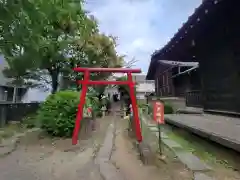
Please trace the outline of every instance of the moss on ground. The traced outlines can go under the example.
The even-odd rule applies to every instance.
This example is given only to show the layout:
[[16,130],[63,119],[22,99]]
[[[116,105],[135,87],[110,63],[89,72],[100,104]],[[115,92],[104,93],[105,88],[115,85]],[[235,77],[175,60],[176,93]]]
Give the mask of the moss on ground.
[[17,133],[24,132],[25,130],[25,129],[22,125],[18,123],[19,124],[10,124],[4,127],[5,128],[0,128],[0,144],[4,138],[5,139],[6,139],[11,137]]
[[226,168],[234,169],[233,165],[234,166],[237,166],[234,158],[231,154],[231,152],[225,152],[228,151],[232,151],[228,149],[226,149],[217,144],[198,137],[197,136],[185,131],[186,130],[181,130],[177,128],[172,129],[167,126],[165,126],[164,130],[168,137],[179,144],[187,151],[192,153],[207,163],[213,165],[221,165],[225,167]]

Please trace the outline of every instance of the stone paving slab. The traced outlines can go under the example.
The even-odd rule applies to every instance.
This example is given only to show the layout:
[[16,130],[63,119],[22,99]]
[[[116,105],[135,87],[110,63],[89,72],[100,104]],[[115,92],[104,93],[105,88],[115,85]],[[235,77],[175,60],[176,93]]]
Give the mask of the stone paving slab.
[[165,121],[170,124],[172,124],[181,128],[183,128],[202,137],[207,138],[222,145],[240,152],[240,119],[236,118],[230,118],[223,116],[206,115],[200,116],[194,115],[177,114],[173,115],[165,115]]
[[124,180],[124,178],[123,176],[118,170],[110,161],[111,156],[113,149],[114,141],[114,137],[115,131],[114,124],[110,124],[107,131],[104,142],[98,153],[97,157],[96,158],[96,163],[99,167],[99,170],[101,174],[104,178],[104,180]]
[[175,141],[168,139],[162,139],[162,142],[170,148],[173,149],[182,149],[182,146],[175,142]]
[[195,172],[194,175],[194,180],[214,180],[214,179],[210,177],[205,174],[199,172]]
[[[164,139],[169,139],[169,137],[163,132],[161,132],[161,138]],[[158,131],[157,133],[156,131],[155,134],[158,138],[159,134]]]
[[124,180],[124,178],[120,172],[111,164],[108,162],[103,162],[101,163],[100,164],[99,169],[101,174],[104,176],[104,180]]
[[193,171],[207,171],[211,170],[211,168],[195,156],[191,153],[189,152],[179,151],[175,151],[176,156],[190,169]]
[[158,128],[155,126],[153,126],[149,128],[151,129],[149,130],[154,131],[158,131]]
[[184,109],[178,109],[176,112],[176,113],[181,114],[189,114],[202,115],[203,114],[203,110],[201,108],[197,108],[191,109],[188,108]]
[[113,144],[114,132],[114,128],[112,124],[110,125],[109,125],[105,139],[103,144],[99,151],[97,158],[98,159],[105,159],[109,160],[112,150]]

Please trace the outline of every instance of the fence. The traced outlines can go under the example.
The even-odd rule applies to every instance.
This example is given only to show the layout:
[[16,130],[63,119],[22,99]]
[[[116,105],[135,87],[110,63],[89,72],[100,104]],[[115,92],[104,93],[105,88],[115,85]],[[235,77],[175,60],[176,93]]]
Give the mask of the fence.
[[202,107],[203,103],[202,105],[202,94],[201,90],[194,90],[190,91],[187,91],[186,94],[186,106],[189,107]]
[[39,107],[40,104],[38,103],[15,103],[4,102],[0,103],[0,127],[2,127],[6,124],[12,121],[20,121],[27,115],[33,113],[35,113]]

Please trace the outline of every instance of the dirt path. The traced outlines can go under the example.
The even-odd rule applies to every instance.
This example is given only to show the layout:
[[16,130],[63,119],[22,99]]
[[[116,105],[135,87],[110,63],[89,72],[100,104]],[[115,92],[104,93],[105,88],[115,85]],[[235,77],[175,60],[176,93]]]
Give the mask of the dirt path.
[[177,164],[170,164],[160,163],[163,164],[159,167],[155,166],[149,166],[143,165],[139,158],[135,148],[134,149],[133,145],[128,137],[127,132],[123,130],[126,129],[126,123],[122,120],[119,119],[117,123],[117,129],[115,143],[115,150],[113,153],[111,160],[114,165],[118,168],[120,172],[124,174],[126,180],[149,180],[147,179],[156,180],[188,180],[192,179],[192,175],[181,165]]
[[95,155],[103,141],[107,128],[111,121],[111,118],[107,118],[98,120],[98,130],[95,132],[93,132],[90,138],[81,140],[78,146],[71,146],[71,139],[61,140],[53,140],[46,138],[41,139],[37,136],[29,136],[21,140],[21,142],[16,151],[9,155],[5,157],[0,158],[0,179],[3,180],[71,180],[77,180],[81,179],[88,180],[102,180],[101,176],[98,169],[93,160]]

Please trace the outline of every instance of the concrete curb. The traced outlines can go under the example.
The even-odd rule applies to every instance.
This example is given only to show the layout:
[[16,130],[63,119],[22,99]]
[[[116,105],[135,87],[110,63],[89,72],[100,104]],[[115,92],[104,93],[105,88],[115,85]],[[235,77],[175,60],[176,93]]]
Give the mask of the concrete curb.
[[0,145],[0,157],[3,156],[5,156],[10,154],[16,150],[20,141],[20,137],[21,138],[25,136],[29,133],[36,132],[36,131],[40,131],[42,129],[38,128],[32,128],[34,129],[29,129],[22,133],[18,133],[16,134],[12,137],[8,139],[3,140],[3,141]]
[[189,126],[175,121],[169,118],[165,118],[165,122],[171,125],[173,125],[180,128],[184,129],[193,133],[201,137],[208,139],[221,145],[232,149],[238,152],[240,152],[240,144],[232,140],[228,139],[225,138],[218,135],[219,134],[210,133],[196,127]]
[[[212,168],[207,165],[198,158],[191,153],[184,150],[182,146],[176,142],[172,140],[163,132],[162,133],[162,141],[166,147],[168,147],[178,158],[185,166],[193,172],[193,179],[196,180],[213,180],[213,179],[205,174],[205,172],[211,171]],[[157,128],[155,128],[150,124],[149,124],[145,118],[142,118],[143,122],[149,129],[151,131],[158,137],[158,135]]]
[[193,110],[181,109],[177,109],[176,114],[190,114],[199,115],[203,115],[203,111],[197,110]]

